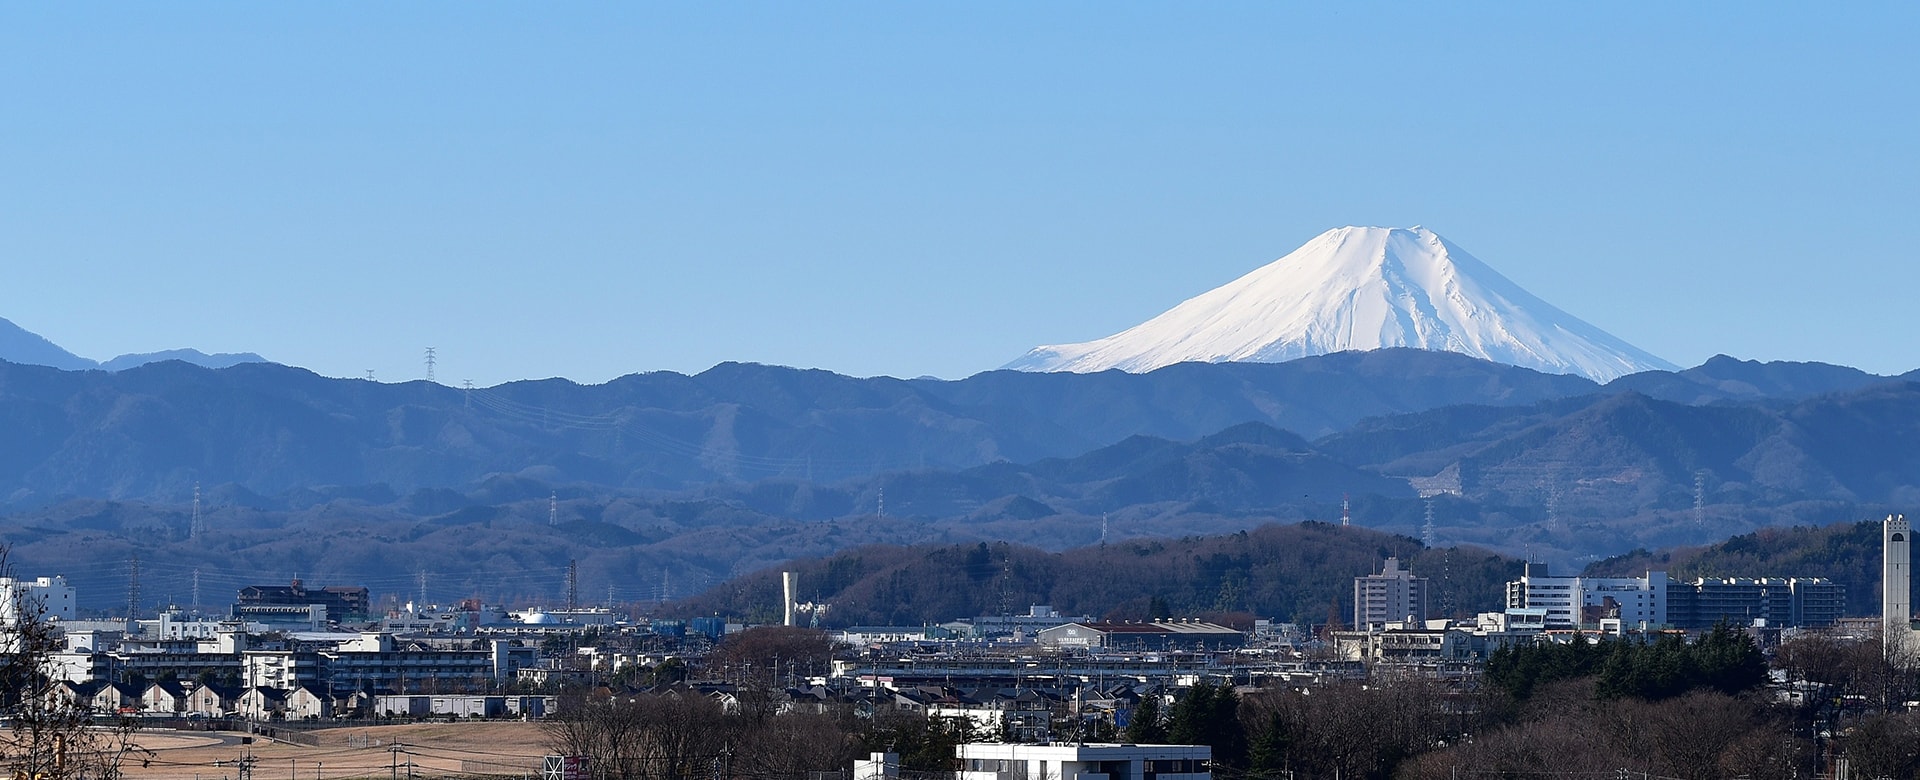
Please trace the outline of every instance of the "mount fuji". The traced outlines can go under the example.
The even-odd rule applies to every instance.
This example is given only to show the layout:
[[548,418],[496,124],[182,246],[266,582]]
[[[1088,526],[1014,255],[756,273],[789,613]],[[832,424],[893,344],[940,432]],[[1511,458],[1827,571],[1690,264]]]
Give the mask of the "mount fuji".
[[1234,281],[1190,299],[1135,327],[1092,342],[1038,347],[1003,368],[1047,372],[1147,371],[1182,362],[1278,362],[1341,351],[1407,347],[1458,353],[1555,374],[1577,374],[1600,382],[1646,370],[1677,370],[1677,366],[1633,346],[1537,298],[1467,252],[1426,228],[1349,227],[1326,231],[1289,254]]

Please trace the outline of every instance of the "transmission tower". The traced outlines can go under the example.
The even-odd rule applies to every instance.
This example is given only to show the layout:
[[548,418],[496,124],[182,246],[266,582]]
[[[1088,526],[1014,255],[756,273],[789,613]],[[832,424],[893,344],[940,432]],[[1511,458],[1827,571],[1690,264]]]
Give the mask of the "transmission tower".
[[189,539],[197,539],[203,532],[201,489],[200,485],[197,481],[194,487],[189,534]]
[[416,605],[416,611],[425,608],[427,604],[427,600],[429,576],[427,572],[423,570],[417,573],[416,577],[419,590],[419,596]]
[[375,370],[370,368],[365,370],[366,377],[366,381],[372,382],[376,381],[375,378]]
[[200,598],[201,594],[200,587],[200,570],[196,567],[192,572],[192,611],[197,614],[200,603]]
[[570,559],[567,574],[567,609],[570,613],[578,608],[578,577],[577,560]]
[[140,597],[140,569],[138,556],[134,555],[128,559],[128,584],[127,607],[127,618],[131,620],[135,619]]
[[884,487],[878,488],[877,507],[877,514],[878,518],[884,520],[885,514]]
[[474,388],[472,379],[463,380],[464,396],[464,404],[466,408],[471,408],[471,404],[472,392]]
[[426,380],[431,383],[435,381],[436,348],[430,346],[425,349]]
[[1432,495],[1425,498],[1424,519],[1422,530],[1422,540],[1424,545],[1430,549],[1436,545],[1434,523],[1434,501]]
[[1695,491],[1693,517],[1696,527],[1705,527],[1705,485],[1707,471],[1699,470],[1694,473],[1694,487]]
[[549,509],[549,526],[558,526],[557,491],[553,491],[550,496]]
[[1343,494],[1341,525],[1346,527],[1351,525],[1350,494]]

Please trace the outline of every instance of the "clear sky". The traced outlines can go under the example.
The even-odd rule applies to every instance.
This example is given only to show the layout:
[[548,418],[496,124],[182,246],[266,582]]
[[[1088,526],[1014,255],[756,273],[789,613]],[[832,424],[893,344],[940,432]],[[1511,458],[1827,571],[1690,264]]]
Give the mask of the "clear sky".
[[1711,356],[1829,361],[1889,374],[1919,367],[1920,25],[1910,4],[1655,4],[1594,10],[1589,4],[1119,3],[582,3],[5,3],[0,11],[0,315],[91,359],[176,347],[252,352],[333,376],[421,377],[424,347],[439,348],[438,379],[449,384],[561,376],[588,383],[646,370],[698,371],[734,359],[864,374],[962,376],[996,367],[1036,345],[1104,337],[1268,262],[1332,226],[1426,224],[1546,300],[1666,359],[1691,366]]

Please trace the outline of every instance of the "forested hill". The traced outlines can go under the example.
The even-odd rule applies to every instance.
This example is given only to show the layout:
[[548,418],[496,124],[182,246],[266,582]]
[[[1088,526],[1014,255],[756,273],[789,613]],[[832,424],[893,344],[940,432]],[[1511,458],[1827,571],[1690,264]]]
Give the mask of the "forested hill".
[[1702,577],[1825,577],[1846,586],[1848,615],[1873,615],[1878,611],[1882,573],[1881,521],[1876,519],[1814,527],[1767,528],[1703,547],[1686,547],[1656,552],[1640,550],[1600,561],[1588,567],[1586,573],[1598,576],[1637,576],[1649,570],[1666,570],[1672,578],[1687,580]]
[[962,545],[866,546],[822,558],[803,559],[732,580],[673,606],[673,615],[725,615],[756,621],[779,620],[780,570],[797,572],[800,600],[831,604],[822,625],[922,625],[966,617],[1025,612],[1029,605],[1049,604],[1064,614],[1136,619],[1244,613],[1277,620],[1322,624],[1334,613],[1342,623],[1351,619],[1353,577],[1378,572],[1386,556],[1398,556],[1416,575],[1432,579],[1431,606],[1435,613],[1464,616],[1501,607],[1504,582],[1518,576],[1523,562],[1476,548],[1425,549],[1417,540],[1356,527],[1310,522],[1291,525],[1266,525],[1236,534],[1163,540],[1132,540],[1053,553],[1008,543]]

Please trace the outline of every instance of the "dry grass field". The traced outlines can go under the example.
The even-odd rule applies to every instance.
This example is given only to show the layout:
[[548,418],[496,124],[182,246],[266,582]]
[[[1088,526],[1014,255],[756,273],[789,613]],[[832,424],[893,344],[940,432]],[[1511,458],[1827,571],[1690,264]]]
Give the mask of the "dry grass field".
[[346,780],[350,778],[408,777],[409,763],[416,778],[468,776],[537,776],[541,756],[545,755],[544,736],[538,723],[510,722],[467,723],[463,722],[331,729],[314,732],[322,742],[316,746],[275,743],[257,735],[251,745],[240,744],[240,733],[154,731],[138,732],[135,742],[153,753],[143,767],[138,754],[129,757],[127,777],[139,780],[238,780],[236,760],[248,754],[255,759],[252,780]]

